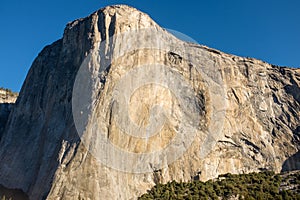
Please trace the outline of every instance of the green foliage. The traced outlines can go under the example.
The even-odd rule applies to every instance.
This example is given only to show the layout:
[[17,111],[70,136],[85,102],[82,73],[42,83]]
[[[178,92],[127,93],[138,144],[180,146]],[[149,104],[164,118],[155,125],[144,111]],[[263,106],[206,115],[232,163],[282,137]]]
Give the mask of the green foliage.
[[240,199],[255,200],[273,199],[277,200],[300,199],[300,196],[294,192],[288,191],[279,191],[280,184],[282,180],[280,176],[281,175],[277,175],[273,172],[261,172],[259,173],[255,173],[236,175],[229,174],[221,175],[218,179],[205,182],[198,181],[194,181],[186,183],[181,182],[179,183],[173,181],[163,185],[159,184],[155,186],[145,194],[138,198],[140,200],[153,199],[157,200],[176,199],[180,200],[183,199],[190,199],[188,200],[198,199],[202,200],[207,199],[228,199],[232,197],[236,197]]

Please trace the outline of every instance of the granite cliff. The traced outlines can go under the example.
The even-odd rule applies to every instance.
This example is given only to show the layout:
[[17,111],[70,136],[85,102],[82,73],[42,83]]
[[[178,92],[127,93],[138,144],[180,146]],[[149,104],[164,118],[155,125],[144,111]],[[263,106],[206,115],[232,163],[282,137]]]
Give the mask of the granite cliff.
[[225,173],[244,173],[268,170],[279,172],[300,168],[298,152],[300,148],[300,69],[273,66],[257,59],[240,57],[228,54],[200,45],[181,41],[155,23],[148,15],[128,6],[109,6],[98,11],[85,18],[73,21],[66,26],[63,38],[44,48],[33,63],[24,83],[17,102],[6,120],[0,143],[0,184],[8,188],[21,189],[32,199],[135,199],[157,183],[165,183],[171,180],[186,181],[193,179],[207,180]]

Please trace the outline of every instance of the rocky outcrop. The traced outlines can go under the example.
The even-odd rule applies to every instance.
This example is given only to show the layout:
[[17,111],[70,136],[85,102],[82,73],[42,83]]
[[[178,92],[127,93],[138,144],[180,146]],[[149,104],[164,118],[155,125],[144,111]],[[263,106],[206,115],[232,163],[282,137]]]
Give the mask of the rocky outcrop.
[[17,98],[18,94],[11,91],[7,89],[0,88],[0,139],[3,132],[7,121],[10,113]]
[[67,25],[63,38],[44,48],[35,60],[28,74],[19,96],[18,102],[10,115],[0,142],[0,183],[6,187],[21,189],[27,193],[31,199],[134,199],[158,182],[164,183],[171,180],[186,181],[193,179],[207,180],[225,173],[244,173],[263,170],[281,171],[284,161],[299,151],[299,116],[300,106],[299,95],[300,73],[299,69],[277,67],[255,59],[231,55],[200,45],[181,41],[160,27],[145,14],[129,6],[111,6],[100,10],[83,19],[77,20]]
[[15,103],[16,100],[18,96],[18,93],[14,92],[10,91],[12,90],[6,89],[5,89],[1,87],[0,90],[0,103]]

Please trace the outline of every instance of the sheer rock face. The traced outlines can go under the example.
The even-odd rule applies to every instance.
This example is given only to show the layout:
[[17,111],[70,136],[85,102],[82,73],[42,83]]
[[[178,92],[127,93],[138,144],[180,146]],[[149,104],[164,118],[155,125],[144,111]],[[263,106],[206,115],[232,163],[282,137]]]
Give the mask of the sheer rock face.
[[[171,180],[186,181],[193,179],[207,180],[225,173],[244,173],[262,170],[281,171],[284,163],[287,171],[290,165],[284,162],[299,151],[300,129],[299,119],[300,115],[300,70],[273,66],[255,59],[239,57],[227,54],[199,45],[181,42],[156,24],[147,15],[127,6],[111,6],[98,11],[86,18],[77,20],[67,25],[62,39],[44,48],[32,65],[22,89],[17,103],[8,120],[0,142],[0,183],[6,187],[22,189],[33,199],[134,199],[158,182],[164,183]],[[158,135],[144,140],[122,133],[113,117],[127,115],[119,112],[111,103],[114,89],[125,75],[146,63],[158,63],[170,67],[170,74],[180,74],[196,94],[194,99],[190,98],[191,111],[197,113],[200,121],[192,143],[184,154],[172,163],[168,163],[161,169],[153,167],[153,172],[141,173],[123,172],[100,163],[89,149],[97,139],[94,134],[95,124],[102,122],[100,127],[107,139],[123,150],[136,153],[145,153],[165,148],[169,141],[179,130],[175,123],[183,119],[181,114],[191,117],[188,113],[181,113],[177,98],[164,87],[149,84],[135,91],[131,97],[128,108],[131,119],[142,127],[149,122],[150,108],[159,101],[163,102],[163,109],[169,109],[173,120],[165,124]],[[80,65],[90,56],[87,62],[88,75],[91,80],[91,91],[83,91],[82,99],[88,94],[92,106],[83,134],[79,133],[74,122],[72,103],[73,88]],[[124,44],[120,38],[108,40],[113,35],[144,29],[156,30],[163,43],[163,50],[145,48],[131,51],[115,60],[106,68],[100,68],[108,55],[115,55],[122,50]],[[99,57],[93,53],[105,39],[105,53]],[[132,83],[136,80],[143,82],[143,77],[132,76],[127,83]],[[208,137],[206,133],[213,133],[221,127],[219,133]],[[291,164],[294,168],[300,160],[294,159]],[[91,136],[83,142],[79,136]],[[128,49],[137,44],[126,43]],[[190,99],[183,92],[184,102]],[[180,87],[181,83],[175,82],[175,89]],[[92,85],[99,77],[100,83]]]

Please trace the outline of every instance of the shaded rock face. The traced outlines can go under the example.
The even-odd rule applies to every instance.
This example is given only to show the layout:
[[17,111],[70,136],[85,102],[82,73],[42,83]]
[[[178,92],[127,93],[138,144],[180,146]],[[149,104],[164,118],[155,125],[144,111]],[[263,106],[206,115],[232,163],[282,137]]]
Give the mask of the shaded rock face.
[[[110,6],[94,13],[86,18],[77,20],[67,25],[63,38],[49,46],[45,47],[35,60],[22,87],[18,101],[8,119],[0,141],[0,184],[8,188],[21,189],[27,193],[30,199],[134,199],[158,182],[164,183],[171,180],[186,181],[194,179],[207,180],[225,173],[244,173],[262,170],[281,171],[285,160],[299,151],[299,123],[300,107],[299,96],[300,70],[287,68],[276,67],[255,59],[238,57],[220,52],[201,45],[182,42],[161,28],[145,14],[129,6]],[[112,144],[122,150],[123,155],[116,151],[110,151],[108,144]],[[158,158],[149,153],[162,150]],[[150,69],[149,64],[156,66],[153,73]],[[82,73],[86,76],[77,78]]]
[[283,164],[282,168],[282,172],[297,170],[299,170],[300,168],[300,151],[298,151],[298,152],[288,158]]
[[12,108],[12,104],[6,103],[0,103],[0,139],[3,132],[7,121]]

